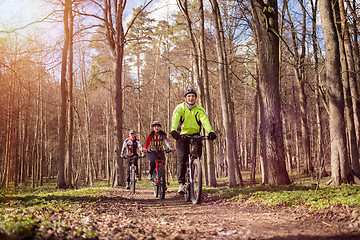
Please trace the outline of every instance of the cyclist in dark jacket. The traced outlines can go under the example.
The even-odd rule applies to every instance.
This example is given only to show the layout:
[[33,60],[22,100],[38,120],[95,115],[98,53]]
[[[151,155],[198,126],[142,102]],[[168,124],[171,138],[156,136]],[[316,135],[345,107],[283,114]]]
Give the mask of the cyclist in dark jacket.
[[[130,130],[129,135],[129,137],[124,141],[123,146],[121,152],[121,157],[123,157],[124,159],[125,156],[130,157],[135,155],[138,156],[138,149],[140,153],[142,150],[142,146],[140,140],[136,138],[136,133],[134,130]],[[128,158],[126,158],[127,168],[127,182],[126,189],[129,189],[130,187],[130,159]],[[136,158],[135,164],[136,168],[135,167],[136,176],[138,176],[138,162]]]
[[[160,149],[160,150],[164,150],[165,146],[170,150],[174,151],[174,150],[169,141],[167,137],[165,132],[161,130],[161,124],[159,121],[155,121],[152,123],[153,131],[147,136],[145,144],[143,148],[143,152],[146,153],[150,150],[154,151]],[[150,180],[156,166],[155,163],[156,158],[156,154],[155,152],[151,152],[147,154],[147,155],[150,162],[149,165],[149,180]],[[161,159],[165,161],[165,154],[161,152]]]
[[[178,154],[177,162],[178,166],[178,178],[179,188],[178,193],[185,193],[185,186],[184,188],[186,169],[186,163],[189,152],[189,147],[190,143],[188,138],[181,138],[181,135],[200,135],[202,125],[209,134],[209,139],[213,140],[217,137],[211,126],[210,122],[204,109],[196,103],[197,93],[194,89],[187,89],[184,94],[185,101],[177,106],[174,111],[172,117],[171,136],[178,141],[176,141],[176,146]],[[201,152],[202,142],[198,142],[199,152],[201,157],[202,150]]]

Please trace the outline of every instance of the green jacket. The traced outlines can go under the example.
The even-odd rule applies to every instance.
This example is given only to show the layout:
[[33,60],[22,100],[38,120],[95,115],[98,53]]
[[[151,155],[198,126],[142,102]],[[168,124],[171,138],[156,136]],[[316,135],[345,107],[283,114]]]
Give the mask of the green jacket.
[[212,128],[209,120],[207,115],[205,111],[201,106],[197,105],[191,110],[185,106],[185,101],[177,106],[174,110],[172,118],[172,122],[171,131],[177,131],[180,123],[181,125],[181,130],[180,135],[191,135],[195,134],[200,133],[202,125],[208,133],[214,132]]

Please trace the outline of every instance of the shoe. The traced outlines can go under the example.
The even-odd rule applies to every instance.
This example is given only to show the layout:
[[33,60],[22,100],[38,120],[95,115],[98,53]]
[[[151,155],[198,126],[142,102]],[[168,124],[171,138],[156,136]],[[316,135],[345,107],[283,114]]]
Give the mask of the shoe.
[[179,187],[178,193],[180,194],[184,194],[185,192],[185,187],[183,183],[181,183],[180,182]]
[[152,180],[152,176],[149,172],[147,179],[148,177],[148,180]]
[[127,182],[126,189],[130,189],[130,184],[128,183]]

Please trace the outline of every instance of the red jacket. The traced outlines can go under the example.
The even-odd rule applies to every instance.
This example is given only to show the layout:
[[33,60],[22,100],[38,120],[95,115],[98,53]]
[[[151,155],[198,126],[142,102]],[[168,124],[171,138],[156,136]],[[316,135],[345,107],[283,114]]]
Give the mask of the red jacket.
[[163,149],[164,145],[165,144],[168,149],[171,149],[172,147],[164,131],[160,130],[159,133],[155,133],[155,131],[153,131],[147,136],[146,141],[144,147],[146,149]]

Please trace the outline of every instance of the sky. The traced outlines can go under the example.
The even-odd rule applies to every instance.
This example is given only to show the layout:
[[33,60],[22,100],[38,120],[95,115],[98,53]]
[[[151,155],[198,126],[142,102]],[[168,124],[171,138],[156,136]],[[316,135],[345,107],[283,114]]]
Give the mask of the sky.
[[[26,25],[32,22],[41,20],[49,13],[43,0],[0,0],[0,29],[4,30],[21,27]],[[146,10],[149,11],[153,11],[152,17],[158,20],[165,19],[170,12],[174,11],[177,7],[176,0],[154,0],[148,7]],[[132,9],[143,5],[150,0],[128,0],[124,16],[125,16],[125,22],[129,21],[132,15]]]
[[25,25],[35,20],[41,19],[46,13],[42,4],[42,0],[4,0],[0,2],[0,28],[7,28],[20,27]]
[[[44,0],[0,0],[0,36],[10,30],[21,28],[33,22],[39,21],[45,18],[52,11],[46,4]],[[32,32],[36,33],[45,41],[53,41],[59,37],[55,36],[63,33],[63,27],[61,23],[57,24],[51,23],[41,23],[39,24],[33,24],[23,29],[19,29],[15,32],[23,36],[28,36],[24,33]],[[179,9],[175,0],[154,0],[145,10],[151,12],[150,17],[156,20],[165,20],[175,11]],[[124,21],[129,22],[133,15],[133,8],[136,8],[140,6],[144,6],[149,0],[128,0],[124,14]],[[127,26],[125,22],[123,26]]]

